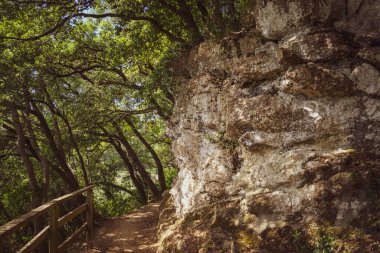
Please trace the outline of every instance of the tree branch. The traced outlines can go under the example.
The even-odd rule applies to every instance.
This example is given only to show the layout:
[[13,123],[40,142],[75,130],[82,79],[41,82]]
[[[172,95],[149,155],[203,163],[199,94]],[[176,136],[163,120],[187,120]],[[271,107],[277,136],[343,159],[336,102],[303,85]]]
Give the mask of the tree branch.
[[127,192],[129,194],[134,197],[136,196],[134,192],[122,186],[117,185],[113,183],[101,181],[102,182],[95,182],[95,184],[99,184],[103,185],[110,186],[119,190]]
[[34,41],[53,33],[60,29],[63,26],[71,19],[75,17],[95,18],[98,19],[112,17],[120,18],[124,20],[137,20],[135,21],[141,20],[150,22],[156,30],[164,34],[171,40],[174,42],[178,42],[182,44],[186,44],[185,40],[181,38],[176,36],[162,26],[159,21],[153,18],[146,16],[137,16],[132,13],[128,16],[123,13],[105,13],[101,14],[85,13],[77,13],[70,15],[63,18],[59,21],[53,27],[42,33],[38,35],[27,38],[22,38],[10,36],[0,36],[0,39],[7,39],[23,41]]

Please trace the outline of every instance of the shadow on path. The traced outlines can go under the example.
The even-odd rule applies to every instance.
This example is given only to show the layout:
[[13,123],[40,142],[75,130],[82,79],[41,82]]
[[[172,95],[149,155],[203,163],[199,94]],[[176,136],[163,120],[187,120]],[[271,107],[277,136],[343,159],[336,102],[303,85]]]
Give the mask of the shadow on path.
[[152,253],[156,252],[156,227],[158,220],[160,203],[152,203],[144,207],[129,214],[108,220],[99,228],[95,230],[95,232],[92,249],[87,251],[87,253],[119,253],[123,252],[144,253]]

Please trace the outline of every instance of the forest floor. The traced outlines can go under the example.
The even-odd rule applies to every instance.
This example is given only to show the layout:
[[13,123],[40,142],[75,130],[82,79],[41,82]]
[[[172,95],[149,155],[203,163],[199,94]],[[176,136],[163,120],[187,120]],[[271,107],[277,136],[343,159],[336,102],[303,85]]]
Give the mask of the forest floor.
[[106,220],[99,228],[95,229],[94,233],[93,248],[84,252],[88,253],[119,253],[123,252],[146,253],[152,253],[156,252],[156,237],[157,227],[156,227],[158,220],[160,203],[155,202],[143,207],[127,215],[122,216]]

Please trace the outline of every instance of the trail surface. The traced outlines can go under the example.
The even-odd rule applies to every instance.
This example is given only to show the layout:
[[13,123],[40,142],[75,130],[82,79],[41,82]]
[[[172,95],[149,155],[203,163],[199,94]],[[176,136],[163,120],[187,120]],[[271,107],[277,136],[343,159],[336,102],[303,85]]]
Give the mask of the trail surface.
[[119,253],[123,252],[144,253],[152,253],[156,252],[156,227],[158,219],[160,203],[152,203],[127,215],[115,218],[105,221],[102,226],[95,230],[95,232],[92,249],[87,251],[87,253]]

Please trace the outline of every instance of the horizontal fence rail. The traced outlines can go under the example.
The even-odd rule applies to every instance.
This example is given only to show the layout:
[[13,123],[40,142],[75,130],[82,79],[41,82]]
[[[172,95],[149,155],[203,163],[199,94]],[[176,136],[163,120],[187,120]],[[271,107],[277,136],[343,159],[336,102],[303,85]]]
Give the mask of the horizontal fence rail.
[[[93,192],[92,194],[93,185],[91,185],[50,201],[47,203],[19,217],[0,227],[0,253],[10,253],[4,248],[3,243],[6,242],[8,236],[17,231],[37,218],[47,213],[49,214],[49,224],[37,234],[17,252],[20,253],[27,253],[32,252],[48,239],[49,244],[49,253],[57,253],[64,252],[75,240],[82,233],[87,230],[87,243],[90,247],[93,235]],[[59,242],[59,228],[60,228],[84,212],[86,212],[86,222],[62,243]],[[86,203],[84,203],[75,209],[63,216],[59,218],[59,205],[67,201],[79,196],[84,193],[86,193]]]

